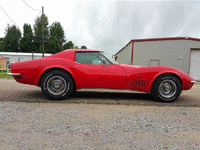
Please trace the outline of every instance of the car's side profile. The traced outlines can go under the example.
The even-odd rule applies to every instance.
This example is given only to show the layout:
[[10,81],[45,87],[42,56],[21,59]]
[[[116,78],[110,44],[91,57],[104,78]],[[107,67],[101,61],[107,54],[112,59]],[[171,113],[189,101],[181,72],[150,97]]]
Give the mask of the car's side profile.
[[77,89],[88,88],[122,89],[137,90],[139,91],[150,92],[155,99],[159,101],[170,102],[176,100],[179,96],[182,90],[188,90],[192,87],[195,82],[192,78],[183,72],[177,69],[170,67],[162,66],[146,67],[130,65],[119,64],[113,60],[110,59],[103,54],[103,52],[95,50],[65,50],[65,51],[46,57],[40,59],[15,63],[11,63],[11,69],[12,73],[9,75],[13,75],[16,81],[21,83],[33,85],[40,86],[42,91],[49,99],[58,100],[64,99],[68,97],[71,93]]

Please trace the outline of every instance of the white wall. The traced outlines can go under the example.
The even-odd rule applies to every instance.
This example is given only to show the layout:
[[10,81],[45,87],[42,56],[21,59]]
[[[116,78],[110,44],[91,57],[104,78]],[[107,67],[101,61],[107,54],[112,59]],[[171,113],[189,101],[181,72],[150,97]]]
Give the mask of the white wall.
[[125,48],[124,46],[124,50],[123,48],[119,53],[114,56],[118,58],[117,59],[116,61],[123,64],[131,64],[131,60],[132,48],[132,42],[130,42]]

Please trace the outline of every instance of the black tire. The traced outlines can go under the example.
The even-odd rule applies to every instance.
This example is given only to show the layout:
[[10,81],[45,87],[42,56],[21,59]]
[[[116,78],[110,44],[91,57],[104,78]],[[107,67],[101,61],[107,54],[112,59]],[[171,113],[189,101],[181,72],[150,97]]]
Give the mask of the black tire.
[[151,93],[155,100],[165,102],[172,102],[178,98],[181,92],[182,86],[180,81],[176,76],[172,75],[163,75],[159,77],[153,82],[151,90]]
[[72,93],[73,89],[73,81],[69,75],[65,72],[60,70],[54,70],[49,72],[42,78],[41,85],[41,89],[43,94],[47,97],[52,100],[62,100],[66,98]]

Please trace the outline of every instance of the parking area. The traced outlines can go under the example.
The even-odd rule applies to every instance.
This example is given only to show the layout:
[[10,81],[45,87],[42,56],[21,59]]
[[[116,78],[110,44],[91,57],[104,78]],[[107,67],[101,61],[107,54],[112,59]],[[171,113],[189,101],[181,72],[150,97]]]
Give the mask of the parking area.
[[199,109],[200,94],[199,96],[200,85],[195,85],[192,90],[183,92],[178,100],[172,103],[160,103],[153,100],[149,94],[140,92],[114,90],[81,90],[66,100],[60,101],[50,101],[42,95],[40,88],[33,86],[20,84],[12,80],[1,79],[0,83],[0,145],[2,150],[27,149],[79,149],[83,150],[88,149],[119,149],[123,150],[132,149],[200,149],[200,113]]

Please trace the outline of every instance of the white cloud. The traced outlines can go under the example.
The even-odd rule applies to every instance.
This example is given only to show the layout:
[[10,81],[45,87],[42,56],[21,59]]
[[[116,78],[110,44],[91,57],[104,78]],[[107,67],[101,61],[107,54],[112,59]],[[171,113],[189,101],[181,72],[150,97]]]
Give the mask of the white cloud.
[[[79,1],[75,0],[73,1],[59,0],[55,1],[39,0],[25,0],[32,8],[41,10],[42,6],[44,6],[44,12],[48,17],[50,26],[55,21],[60,22],[65,31],[67,41],[72,40],[76,45],[80,46],[84,45],[92,49],[98,49],[106,51],[110,55],[115,53],[128,43],[132,39],[177,36],[189,36],[197,38],[200,38],[199,25],[200,15],[199,17],[200,9],[199,11],[200,1],[189,1],[191,2],[183,1]],[[39,13],[29,8],[23,1],[9,0],[3,1],[0,4],[19,27],[22,31],[23,27],[23,23],[28,23],[32,25],[34,24],[34,20]],[[12,24],[4,12],[0,9],[1,20],[0,29],[0,37],[3,37],[7,23]]]

